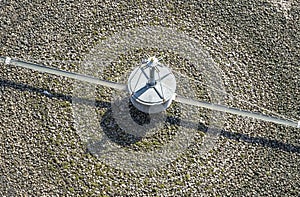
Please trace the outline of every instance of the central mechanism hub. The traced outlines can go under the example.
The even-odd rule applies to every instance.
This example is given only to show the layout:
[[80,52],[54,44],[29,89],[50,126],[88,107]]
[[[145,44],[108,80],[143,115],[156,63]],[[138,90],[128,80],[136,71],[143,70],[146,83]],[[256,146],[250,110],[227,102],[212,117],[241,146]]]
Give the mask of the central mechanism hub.
[[133,70],[129,77],[128,82],[128,89],[131,95],[130,99],[134,106],[139,110],[150,114],[154,113],[158,113],[167,109],[170,105],[175,97],[176,83],[175,77],[172,73],[169,68],[160,64],[158,59],[154,57],[150,57],[145,63],[138,67]]

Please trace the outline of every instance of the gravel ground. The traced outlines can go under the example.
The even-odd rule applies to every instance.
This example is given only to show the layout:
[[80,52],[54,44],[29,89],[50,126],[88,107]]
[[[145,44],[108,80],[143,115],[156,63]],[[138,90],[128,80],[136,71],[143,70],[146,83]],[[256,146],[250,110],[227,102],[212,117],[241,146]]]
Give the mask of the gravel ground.
[[[116,169],[93,156],[75,131],[71,99],[74,81],[67,78],[38,73],[28,70],[1,64],[0,106],[0,196],[52,196],[56,195],[99,196],[292,196],[298,196],[300,192],[300,130],[231,115],[227,115],[223,130],[217,143],[211,151],[200,155],[197,151],[202,145],[200,139],[174,161],[158,169],[142,173],[128,172]],[[79,71],[79,64],[74,63],[50,62],[50,60],[82,60],[96,44],[113,34],[122,30],[149,25],[156,25],[175,28],[197,39],[209,53],[222,71],[226,92],[234,97],[226,99],[226,105],[256,111],[269,113],[260,106],[295,120],[300,120],[300,85],[299,80],[300,44],[300,4],[295,1],[263,1],[259,0],[223,1],[131,1],[43,1],[9,1],[5,0],[0,2],[0,55],[27,60],[33,59],[50,66],[71,71]],[[109,102],[109,94],[99,98],[101,102]],[[207,125],[202,125],[197,134],[201,135]],[[199,80],[194,74],[187,71],[186,75]],[[45,94],[45,90],[52,95]]]

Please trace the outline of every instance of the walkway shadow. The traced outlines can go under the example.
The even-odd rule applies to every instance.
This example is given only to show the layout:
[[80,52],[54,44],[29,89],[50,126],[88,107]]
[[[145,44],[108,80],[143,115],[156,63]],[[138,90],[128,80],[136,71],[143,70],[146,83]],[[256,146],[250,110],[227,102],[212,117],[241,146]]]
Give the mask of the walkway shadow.
[[[49,98],[54,98],[72,103],[72,96],[70,95],[58,93],[54,92],[53,90],[38,88],[26,84],[20,83],[16,83],[12,81],[1,79],[0,80],[0,86],[4,87],[8,87],[16,89],[23,92],[25,91],[34,92],[38,93],[45,96]],[[73,96],[73,99],[76,99],[76,104],[77,102],[79,103],[96,106],[96,107],[107,108],[111,106],[110,102],[106,102],[97,100],[94,101],[86,99],[80,98],[74,98]]]
[[[78,103],[96,105],[96,107],[109,108],[101,121],[100,125],[103,127],[104,131],[109,138],[114,142],[119,144],[123,146],[127,146],[131,144],[141,140],[141,137],[136,137],[130,134],[123,132],[115,123],[115,127],[108,128],[104,120],[108,118],[112,118],[111,104],[109,102],[105,102],[96,100],[96,102],[85,99],[79,98],[75,98],[80,102]],[[222,130],[220,135],[231,140],[241,141],[265,147],[282,150],[286,152],[295,153],[300,153],[300,146],[290,144],[282,142],[277,140],[269,139],[262,137],[253,137],[249,135],[240,133],[236,133],[228,131]],[[54,98],[70,102],[72,102],[72,96],[64,94],[56,93],[52,91],[34,87],[21,83],[17,83],[8,80],[0,79],[0,86],[5,87],[9,87],[14,88],[20,91],[26,91],[35,92],[43,95],[50,98]],[[172,125],[190,125],[194,128],[197,126],[198,130],[205,132],[210,128],[205,125],[201,123],[197,123],[197,125],[193,125],[194,123],[189,122],[186,120],[182,120],[177,117],[167,116],[166,122]],[[139,119],[137,119],[137,124],[145,124],[148,122],[143,122]],[[133,113],[136,113],[135,109],[130,111]],[[45,91],[49,92],[51,94],[44,94]],[[125,139],[132,139],[129,141],[123,140]],[[148,117],[147,114],[143,116]],[[147,118],[146,121],[150,121]]]
[[[240,133],[236,133],[224,130],[220,131],[220,135],[226,138],[231,139],[237,141],[241,141],[261,146],[266,147],[283,150],[284,151],[294,153],[300,153],[300,146],[298,146],[278,141],[278,140],[269,139],[262,137],[253,137],[249,135]],[[113,124],[115,124],[115,128],[107,127],[107,124],[104,123],[106,119],[112,120],[113,118],[111,110],[107,110],[109,111],[104,115],[107,116],[103,118],[100,123],[105,134],[114,142],[122,146],[128,146],[139,141],[143,139],[142,137],[137,137],[133,135],[127,133],[123,131],[118,126],[114,120]],[[210,129],[215,129],[206,126],[202,123],[192,123],[187,120],[183,120],[177,117],[171,116],[167,116],[166,120],[165,122],[171,125],[179,126],[182,125],[188,125],[192,128],[197,128],[197,130],[206,133]],[[131,140],[125,140],[129,138]],[[145,120],[148,121],[150,120]]]

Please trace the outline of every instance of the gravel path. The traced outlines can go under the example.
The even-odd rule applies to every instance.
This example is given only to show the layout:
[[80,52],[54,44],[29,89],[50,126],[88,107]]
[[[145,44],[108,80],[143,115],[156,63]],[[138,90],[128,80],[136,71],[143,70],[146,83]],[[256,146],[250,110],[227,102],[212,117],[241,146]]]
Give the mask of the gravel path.
[[[248,196],[298,196],[300,192],[300,130],[226,114],[226,120],[219,138],[213,149],[203,154],[199,154],[202,145],[201,138],[208,126],[203,124],[195,134],[196,142],[174,161],[158,169],[142,173],[127,172],[117,169],[98,159],[90,153],[76,132],[72,109],[73,80],[31,71],[1,64],[0,75],[0,196],[72,196]],[[54,1],[41,3],[37,1],[5,1],[0,1],[0,55],[26,60],[35,60],[46,65],[71,71],[78,71],[81,64],[75,63],[52,62],[49,60],[66,60],[81,61],[101,41],[122,30],[151,25],[175,28],[198,40],[209,53],[223,73],[222,78],[227,93],[233,96],[226,99],[226,104],[235,107],[268,113],[264,108],[296,120],[300,120],[300,85],[299,80],[300,44],[300,4],[295,1],[289,1],[284,8],[277,1],[243,0],[235,2],[229,1],[144,1]],[[102,105],[99,114],[109,107],[109,94],[105,94],[101,97],[97,98]],[[185,69],[184,74],[196,80],[202,80],[191,70]],[[158,144],[170,142],[166,136]],[[165,52],[167,58],[176,56],[170,52]],[[127,58],[137,57],[132,50]],[[179,57],[173,63],[186,61]],[[113,72],[112,79],[119,76]]]

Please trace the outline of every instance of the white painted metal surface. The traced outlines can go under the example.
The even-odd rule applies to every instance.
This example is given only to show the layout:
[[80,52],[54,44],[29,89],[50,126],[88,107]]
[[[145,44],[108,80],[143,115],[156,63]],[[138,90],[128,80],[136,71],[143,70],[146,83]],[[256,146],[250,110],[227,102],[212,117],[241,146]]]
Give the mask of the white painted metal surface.
[[176,87],[176,82],[175,77],[172,73],[170,69],[165,66],[160,65],[157,58],[151,57],[147,61],[145,66],[141,66],[134,69],[129,77],[128,82],[128,90],[131,96],[130,98],[134,106],[141,111],[148,113],[158,113],[165,110],[169,107],[173,100],[175,95]]

